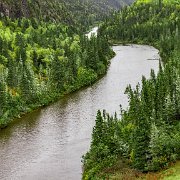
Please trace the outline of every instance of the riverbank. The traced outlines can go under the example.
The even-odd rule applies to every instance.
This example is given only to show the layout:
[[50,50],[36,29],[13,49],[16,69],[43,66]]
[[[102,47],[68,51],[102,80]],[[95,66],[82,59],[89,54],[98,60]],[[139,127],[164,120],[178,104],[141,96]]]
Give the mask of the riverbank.
[[[28,27],[18,27],[19,21],[15,19],[9,21],[13,23],[6,23],[7,19],[4,19],[0,21],[2,25],[2,33],[0,38],[4,39],[2,47],[2,52],[9,52],[1,54],[0,71],[0,129],[5,128],[15,118],[19,118],[31,112],[40,107],[46,106],[64,96],[65,95],[78,90],[82,87],[90,85],[99,79],[102,75],[106,74],[108,67],[109,61],[114,55],[114,54],[105,38],[102,36],[97,36],[90,38],[99,29],[97,28],[92,30],[93,32],[89,34],[88,38],[71,32],[71,27],[67,27],[60,24],[56,26],[52,23],[48,24],[44,22],[39,23],[35,29],[30,19],[21,20],[29,23]],[[10,28],[11,34],[10,38],[4,37],[4,36]],[[44,34],[42,35],[41,30],[44,29]],[[30,26],[30,31],[25,31]],[[14,28],[10,27],[15,23]],[[52,28],[43,28],[46,26],[50,27]],[[32,34],[36,34],[38,39]],[[59,35],[60,31],[62,31],[60,37]],[[9,46],[4,45],[7,43]]]
[[[83,179],[107,179],[109,174],[101,176],[101,172],[118,163],[119,159],[126,159],[127,163],[128,169],[133,168],[143,173],[150,172],[157,172],[169,166],[173,162],[180,160],[180,120],[180,83],[179,79],[180,71],[179,60],[180,56],[179,49],[179,33],[177,33],[177,28],[179,23],[178,14],[179,6],[175,6],[177,2],[172,1],[172,7],[164,2],[160,11],[158,5],[150,1],[146,2],[139,0],[127,9],[124,9],[113,16],[100,27],[100,32],[106,35],[109,40],[112,44],[122,42],[122,44],[131,43],[145,43],[158,47],[163,64],[160,63],[159,71],[156,75],[152,69],[150,77],[142,76],[142,87],[138,83],[135,88],[129,84],[125,91],[129,99],[129,105],[128,109],[120,108],[121,118],[117,118],[117,116],[111,117],[104,112],[97,111],[96,124],[93,130],[92,136],[92,140],[90,149],[84,157],[84,169]],[[173,19],[170,19],[171,15],[173,15]],[[162,27],[165,31],[161,31]],[[168,11],[169,16],[166,15]]]
[[124,90],[129,82],[135,86],[141,79],[142,74],[148,76],[151,68],[158,70],[158,61],[146,61],[147,59],[158,55],[158,51],[152,47],[146,46],[132,45],[134,46],[117,46],[113,47],[113,51],[115,51],[116,55],[111,61],[108,71],[101,79],[92,85],[70,94],[66,95],[56,102],[42,109],[33,112],[14,122],[5,129],[0,132],[0,149],[1,163],[0,178],[6,180],[14,178],[17,179],[51,179],[55,180],[74,179],[82,179],[82,164],[81,162],[82,156],[89,148],[93,126],[94,126],[96,113],[98,109],[105,109],[113,115],[115,111],[119,112],[119,102],[122,102],[123,107],[127,107],[128,101],[127,97],[124,93]]
[[68,95],[73,92],[75,92],[90,85],[91,85],[100,79],[103,76],[96,76],[84,84],[81,85],[81,86],[74,88],[70,89],[67,91],[65,91],[59,94],[54,94],[52,98],[51,97],[45,101],[41,104],[33,104],[25,108],[23,112],[19,111],[18,113],[18,111],[13,115],[11,116],[13,117],[7,118],[10,120],[5,120],[1,121],[3,120],[0,121],[2,124],[0,124],[0,130],[5,128],[12,123],[15,119],[19,119],[36,110],[40,109],[49,105],[56,102],[67,95]]
[[[35,104],[35,103],[23,108],[23,111],[21,110],[18,111],[18,110],[11,115],[12,116],[7,118],[9,119],[0,119],[0,130],[5,128],[16,119],[20,119],[21,118],[29,113],[30,113],[36,110],[49,105],[53,103],[54,103],[59,100],[63,97],[79,90],[88,86],[90,86],[102,78],[107,72],[108,68],[107,69],[103,74],[98,75],[98,74],[94,72],[94,74],[90,74],[90,76],[86,78],[84,82],[82,80],[81,83],[76,82],[74,86],[70,86],[67,90],[60,93],[53,93],[53,96],[49,96],[48,99],[42,101],[42,103]],[[108,60],[108,67],[110,63],[110,61],[115,55],[115,53],[113,52],[109,55]],[[94,35],[94,32],[93,33]]]
[[[175,180],[180,178],[179,170],[180,166],[178,155],[178,151],[179,145],[175,142],[179,142],[179,130],[178,116],[174,117],[173,124],[167,125],[162,124],[162,129],[157,132],[153,132],[157,130],[151,129],[151,132],[155,133],[155,140],[154,151],[158,152],[160,150],[159,156],[154,164],[153,163],[154,168],[158,167],[157,170],[155,169],[143,172],[133,168],[132,163],[132,154],[129,159],[126,154],[125,149],[127,144],[124,144],[124,147],[119,147],[118,142],[111,142],[114,141],[119,141],[118,138],[122,141],[122,137],[126,138],[125,143],[127,143],[128,139],[124,133],[127,131],[127,133],[131,132],[133,128],[132,122],[123,127],[124,119],[126,116],[126,110],[122,110],[124,118],[121,119],[122,123],[114,117],[110,120],[108,118],[108,116],[101,116],[101,118],[97,115],[96,124],[93,133],[98,132],[97,136],[101,133],[101,137],[97,142],[103,140],[100,147],[99,143],[94,149],[90,148],[90,152],[87,153],[84,159],[85,165],[86,163],[83,179],[100,178],[106,178],[111,180],[128,179],[150,179],[154,178],[156,179],[171,180]],[[164,64],[160,63],[162,65],[164,65],[163,68],[172,68],[170,63],[174,58],[178,58],[175,53],[169,57],[168,61],[169,63]],[[104,123],[106,128],[112,129],[116,129],[118,128],[120,132],[118,133],[115,131],[103,133],[102,134]],[[171,148],[169,152],[165,150],[165,154],[163,157],[161,154],[161,150],[165,145],[165,149]],[[160,67],[160,70],[157,74],[157,78],[155,74],[154,76],[158,79],[160,76],[160,71],[162,74],[162,67]],[[169,143],[164,145],[164,139],[168,138]],[[168,76],[167,71],[163,71],[164,76]],[[166,131],[169,131],[170,128],[172,131],[170,136]],[[92,138],[91,147],[95,138],[92,134]],[[95,161],[90,159],[93,158],[102,159]],[[111,148],[115,148],[113,153],[110,153]],[[153,73],[150,79],[147,79],[147,81],[151,81],[153,77]],[[172,150],[175,148],[177,152],[173,154]],[[109,120],[112,124],[109,128]],[[158,132],[162,131],[162,137]],[[105,136],[105,138],[103,134],[107,134],[109,138]],[[123,161],[124,155],[127,159]],[[95,165],[91,166],[89,163],[90,162]],[[161,52],[158,54],[167,55]],[[157,43],[155,47],[160,47]],[[128,42],[125,46],[129,46]],[[110,139],[109,145],[108,143],[108,139]],[[98,127],[98,120],[100,123]],[[98,150],[99,147],[103,149]],[[103,152],[104,148],[107,150]],[[95,129],[99,127],[99,130]],[[122,142],[119,142],[121,146]],[[167,160],[171,158],[171,161]],[[158,58],[160,61],[161,57]],[[97,152],[97,158],[96,155],[96,150]],[[91,168],[88,167],[89,164]],[[102,117],[102,121],[100,121]],[[120,131],[120,127],[122,128]],[[120,155],[121,157],[117,157]]]

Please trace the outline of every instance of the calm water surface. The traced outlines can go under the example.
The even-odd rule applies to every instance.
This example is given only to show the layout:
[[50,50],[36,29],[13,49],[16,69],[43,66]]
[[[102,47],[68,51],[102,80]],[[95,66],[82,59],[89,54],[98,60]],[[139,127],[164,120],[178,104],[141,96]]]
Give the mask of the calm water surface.
[[144,75],[149,76],[151,67],[157,71],[159,62],[150,59],[155,59],[159,58],[158,51],[152,47],[136,45],[131,45],[129,46],[115,46],[113,48],[117,55],[113,58],[110,66],[107,75],[101,79],[91,87],[86,88],[82,90],[65,97],[57,102],[45,108],[38,110],[15,122],[7,128],[0,132],[0,179],[3,180],[80,180],[82,171],[81,157],[89,149],[91,134],[95,121],[96,111],[99,109],[105,109],[111,113],[118,112],[120,103],[125,107],[127,107],[127,98],[124,94],[124,90],[129,83],[135,86],[137,82],[141,80],[141,76]]

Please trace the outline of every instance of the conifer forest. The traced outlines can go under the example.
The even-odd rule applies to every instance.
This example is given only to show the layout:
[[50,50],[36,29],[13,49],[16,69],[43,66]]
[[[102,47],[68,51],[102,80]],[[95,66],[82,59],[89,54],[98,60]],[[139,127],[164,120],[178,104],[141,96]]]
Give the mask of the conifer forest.
[[0,118],[1,116],[0,125],[5,126],[12,118],[20,116],[19,114],[28,112],[40,106],[44,106],[53,101],[62,95],[76,90],[83,86],[93,83],[98,77],[106,72],[108,66],[109,60],[113,55],[113,53],[105,37],[100,37],[100,36],[89,39],[79,30],[65,24],[42,21],[35,18],[26,18],[12,19],[3,15],[0,22],[0,71],[1,75],[0,88]]
[[[116,55],[111,46],[135,44],[152,46],[159,50],[160,57],[158,74],[152,68],[149,79],[143,75],[140,82],[134,87],[128,83],[124,92],[128,98],[128,107],[124,108],[119,101],[120,109],[113,115],[106,110],[98,110],[92,132],[89,149],[79,161],[82,161],[82,179],[86,180],[107,179],[112,179],[111,169],[116,169],[117,162],[122,161],[123,165],[140,173],[158,172],[168,168],[173,164],[180,161],[180,0],[74,0],[19,0],[15,1],[9,0],[0,0],[0,136],[14,121],[30,113],[39,108],[47,107],[68,95],[78,91],[85,87],[91,87],[95,83],[100,81],[107,74],[112,58]],[[97,35],[93,34],[89,38],[87,34],[92,28],[98,26]],[[127,179],[127,177],[116,177],[115,179]],[[180,179],[180,175],[176,174],[176,178]],[[89,116],[86,117],[87,125]],[[106,95],[111,97],[111,93]]]
[[90,150],[84,157],[85,170],[84,173],[84,179],[94,179],[106,167],[116,162],[119,158],[123,158],[129,161],[130,166],[144,172],[151,171],[156,171],[161,169],[180,158],[180,71],[180,35],[179,31],[180,27],[180,1],[147,1],[139,0],[132,5],[121,10],[105,21],[99,31],[101,35],[106,35],[107,39],[112,43],[130,43],[151,44],[159,49],[162,60],[160,64],[159,71],[156,76],[152,69],[150,79],[142,78],[142,88],[139,84],[133,89],[129,84],[125,91],[129,100],[129,105],[128,109],[121,109],[121,117],[119,120],[116,114],[112,117],[106,111],[102,112],[98,111],[96,119],[96,124],[93,130],[91,146]]

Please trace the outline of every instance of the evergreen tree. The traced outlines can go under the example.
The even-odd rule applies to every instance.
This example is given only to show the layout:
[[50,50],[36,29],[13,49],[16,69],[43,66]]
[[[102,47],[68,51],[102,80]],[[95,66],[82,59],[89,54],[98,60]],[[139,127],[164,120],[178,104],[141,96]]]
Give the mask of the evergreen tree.
[[50,72],[50,80],[52,84],[52,86],[55,91],[59,91],[63,90],[64,80],[65,73],[64,70],[64,57],[60,57],[59,58],[58,53],[56,53],[52,60]]
[[93,128],[92,139],[92,145],[94,146],[98,146],[99,143],[104,143],[104,137],[103,139],[104,135],[104,123],[103,118],[101,114],[101,112],[99,109],[97,113],[95,127]]
[[8,72],[7,81],[7,85],[12,89],[17,87],[18,85],[18,80],[17,69],[17,65],[14,60],[9,58],[8,65]]

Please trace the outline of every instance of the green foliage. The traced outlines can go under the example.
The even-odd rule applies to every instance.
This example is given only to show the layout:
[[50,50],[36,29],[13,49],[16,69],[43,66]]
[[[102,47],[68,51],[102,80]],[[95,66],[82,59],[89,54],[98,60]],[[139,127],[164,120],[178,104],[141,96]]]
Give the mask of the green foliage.
[[[8,15],[12,18],[19,18],[23,17],[30,18],[35,18],[39,20],[55,22],[60,23],[64,23],[73,26],[79,26],[79,28],[85,31],[88,30],[90,26],[94,25],[95,22],[100,21],[106,17],[112,10],[116,10],[123,6],[127,5],[133,2],[135,0],[98,0],[100,1],[92,0],[55,0],[49,0],[51,1],[43,0],[22,0],[24,1],[19,0],[13,1],[15,0],[1,0],[1,5],[0,12],[4,15]],[[18,24],[23,28],[23,33],[29,26],[29,20],[25,20]],[[33,28],[37,28],[37,23],[35,19],[33,19]]]
[[85,165],[85,172],[83,176],[84,179],[94,179],[97,172],[98,173],[103,168],[111,165],[116,161],[118,152],[117,151],[115,147],[117,147],[119,143],[118,139],[116,139],[117,135],[117,122],[115,121],[116,117],[111,117],[104,111],[102,116],[100,111],[97,112],[96,120],[96,124],[93,130],[92,137],[91,149],[90,150],[83,158],[83,162]]
[[[37,107],[45,105],[55,100],[62,95],[78,89],[83,86],[89,85],[99,78],[99,76],[105,73],[108,67],[108,60],[113,54],[109,45],[103,36],[94,37],[89,39],[78,30],[74,31],[74,28],[61,24],[49,23],[33,19],[31,20],[26,18],[20,19],[0,18],[0,72],[1,76],[0,83],[0,126],[3,124],[8,124],[9,121],[15,117],[19,117],[20,114],[28,112]],[[106,51],[103,48],[105,42],[107,46]]]
[[88,85],[90,81],[91,83],[93,82],[97,79],[97,75],[94,71],[90,69],[91,70],[88,70],[82,67],[81,67],[78,69],[77,80],[78,78],[77,82],[77,86],[81,86],[81,84]]
[[[180,35],[180,22],[179,15],[180,7],[179,1],[171,1],[171,5],[168,1],[145,1],[139,0],[131,6],[123,9],[120,12],[116,13],[106,21],[102,25],[99,31],[100,35],[106,35],[110,42],[135,43],[148,43],[159,48],[162,59],[160,63],[159,71],[157,76],[152,69],[150,79],[142,78],[142,82],[140,87],[139,83],[134,90],[129,84],[125,92],[128,96],[129,100],[129,106],[127,110],[121,110],[121,119],[112,118],[113,125],[110,129],[117,129],[116,133],[109,134],[108,138],[106,134],[108,122],[103,119],[98,112],[95,126],[92,135],[92,142],[90,150],[85,157],[84,165],[85,169],[84,174],[87,179],[91,179],[92,170],[94,179],[101,176],[100,172],[112,164],[102,166],[104,161],[108,160],[108,156],[124,158],[128,160],[130,165],[135,168],[142,171],[156,171],[169,165],[170,163],[180,159],[180,131],[179,127],[180,113],[180,51]],[[104,148],[110,150],[104,155],[100,156],[102,151],[102,143]],[[113,142],[119,142],[109,146],[109,139]],[[99,167],[97,170],[95,167]]]
[[159,167],[168,166],[169,162],[173,162],[180,158],[180,150],[179,152],[180,143],[179,124],[178,124],[175,129],[171,127],[172,128],[166,127],[168,128],[158,127],[152,124],[151,134],[151,138],[149,148],[151,149],[149,149],[151,156],[151,160],[149,161],[148,168],[150,170],[159,170]]

